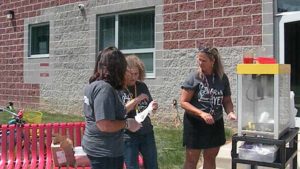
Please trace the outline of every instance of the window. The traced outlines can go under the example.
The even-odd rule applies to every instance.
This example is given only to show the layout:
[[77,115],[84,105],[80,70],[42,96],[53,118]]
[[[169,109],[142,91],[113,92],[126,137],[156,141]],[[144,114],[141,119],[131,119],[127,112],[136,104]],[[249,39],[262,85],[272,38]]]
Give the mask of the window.
[[296,11],[300,11],[300,1],[298,0],[277,0],[277,12],[287,12]]
[[144,62],[146,70],[146,77],[149,78],[154,77],[154,28],[155,20],[154,22],[155,15],[153,10],[147,10],[145,11],[139,11],[127,13],[123,13],[106,16],[100,16],[98,20],[99,25],[98,34],[99,35],[98,40],[99,45],[98,48],[100,50],[108,46],[115,46],[119,48],[125,55],[135,54]]
[[31,25],[29,29],[30,33],[29,37],[29,57],[49,57],[49,24],[47,23],[42,23],[44,24]]

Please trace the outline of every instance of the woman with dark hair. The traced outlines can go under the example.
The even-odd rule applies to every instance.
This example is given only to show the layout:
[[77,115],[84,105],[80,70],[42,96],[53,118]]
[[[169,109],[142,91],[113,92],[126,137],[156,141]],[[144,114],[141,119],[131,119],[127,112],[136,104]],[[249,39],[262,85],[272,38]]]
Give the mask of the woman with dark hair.
[[185,109],[184,118],[183,144],[186,148],[186,157],[184,167],[184,169],[196,169],[197,163],[199,159],[201,151],[203,150],[203,159],[204,157],[203,169],[216,169],[216,162],[215,160],[221,145],[225,144],[225,136],[223,116],[223,106],[228,118],[231,120],[236,120],[236,117],[233,111],[233,104],[231,98],[231,92],[228,78],[224,72],[219,53],[216,48],[204,48],[199,50],[197,57],[197,61],[199,66],[198,70],[190,74],[183,84],[182,86],[180,102],[183,109]]
[[123,88],[125,79],[125,74],[127,67],[127,63],[123,54],[116,47],[108,47],[101,51],[98,56],[96,62],[93,76],[89,80],[89,84],[85,87],[84,94],[84,110],[86,125],[82,141],[83,150],[85,151],[91,163],[92,169],[121,169],[123,166],[123,152],[124,148],[123,129],[126,129],[135,132],[142,126],[132,118],[125,119],[126,112],[131,110],[124,106],[117,91]]

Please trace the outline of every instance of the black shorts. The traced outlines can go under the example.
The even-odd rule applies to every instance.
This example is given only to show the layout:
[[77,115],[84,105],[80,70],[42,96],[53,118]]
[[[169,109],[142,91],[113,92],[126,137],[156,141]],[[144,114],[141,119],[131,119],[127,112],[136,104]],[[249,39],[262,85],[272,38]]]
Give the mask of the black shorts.
[[185,114],[184,119],[183,143],[183,146],[186,146],[186,148],[195,149],[204,149],[218,147],[225,144],[226,140],[225,135],[224,123],[223,118],[220,119],[216,121],[213,125],[209,125],[205,123],[202,119],[197,119],[192,116],[188,115]]

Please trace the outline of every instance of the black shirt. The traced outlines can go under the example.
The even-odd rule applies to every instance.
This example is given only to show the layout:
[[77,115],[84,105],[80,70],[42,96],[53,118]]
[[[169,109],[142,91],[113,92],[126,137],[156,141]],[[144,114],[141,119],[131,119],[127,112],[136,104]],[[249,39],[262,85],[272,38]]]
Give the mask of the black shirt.
[[230,96],[231,92],[229,82],[227,75],[223,75],[222,79],[216,75],[215,74],[201,78],[200,77],[198,72],[192,72],[184,82],[182,86],[183,89],[193,90],[194,94],[190,102],[192,105],[201,110],[207,113],[209,113],[213,116],[215,120],[221,119],[223,116],[223,96]]

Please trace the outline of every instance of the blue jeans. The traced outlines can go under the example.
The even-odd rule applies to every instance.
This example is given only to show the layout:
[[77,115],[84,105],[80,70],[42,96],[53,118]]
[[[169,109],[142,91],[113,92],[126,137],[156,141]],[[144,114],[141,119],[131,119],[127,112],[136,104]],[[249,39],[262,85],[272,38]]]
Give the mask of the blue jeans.
[[124,161],[123,156],[117,157],[95,157],[88,155],[87,155],[90,161],[92,169],[123,169],[123,163]]
[[139,151],[143,155],[144,165],[145,169],[158,169],[157,157],[157,153],[154,135],[154,134],[153,130],[152,132],[143,135],[135,134],[130,134],[130,138],[126,138],[125,141],[125,145],[124,158],[126,166],[127,169],[139,169],[138,160]]

